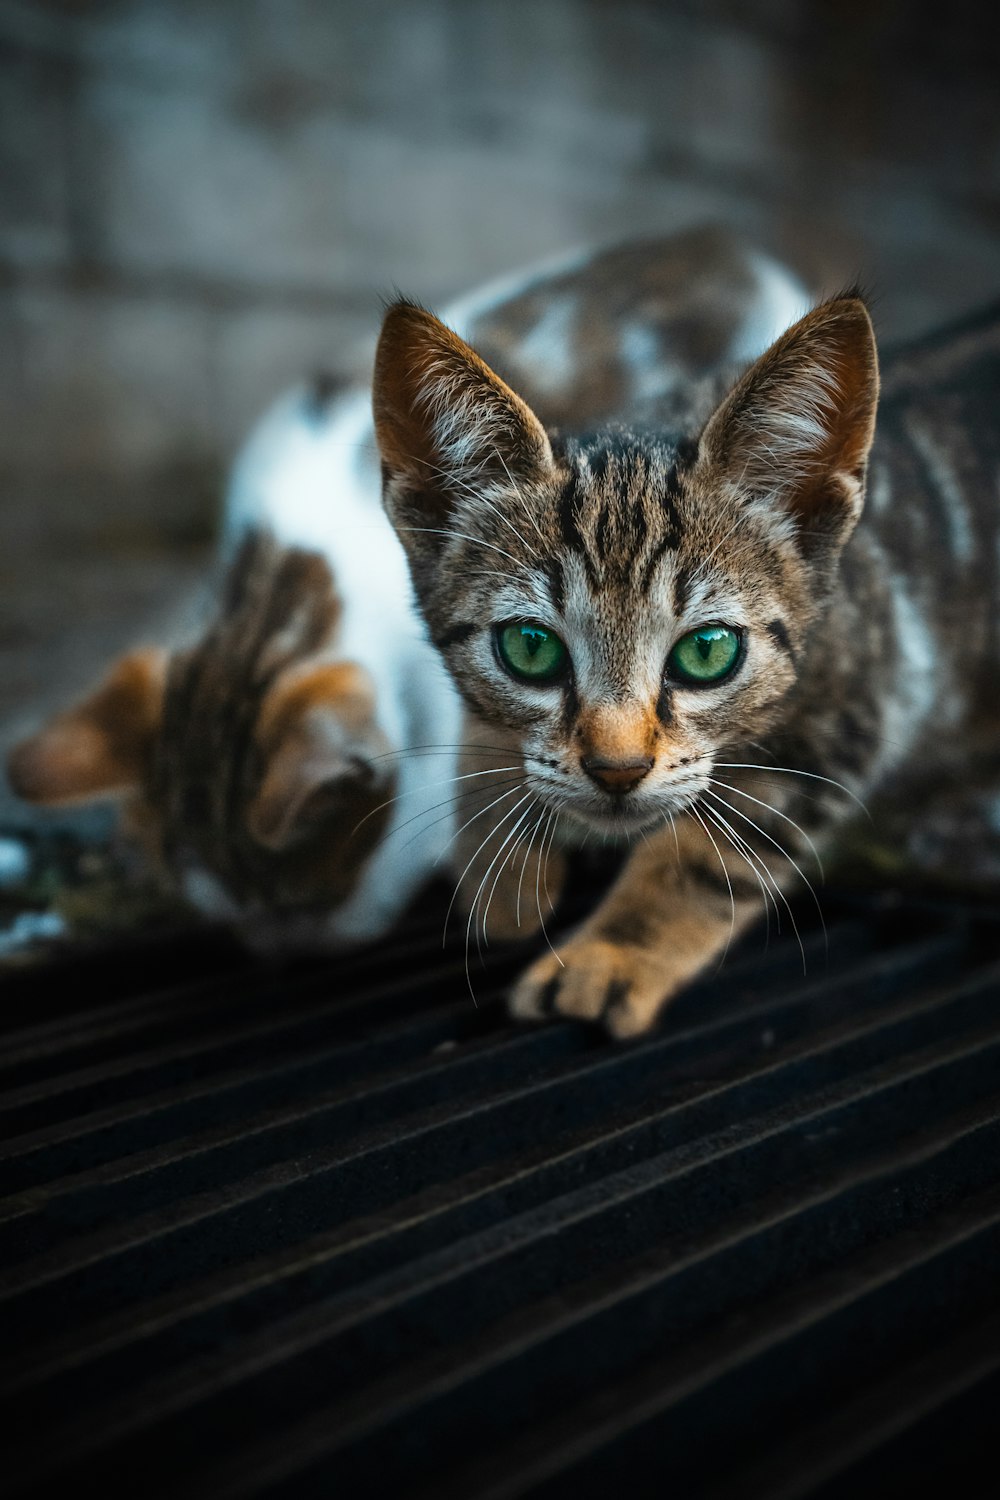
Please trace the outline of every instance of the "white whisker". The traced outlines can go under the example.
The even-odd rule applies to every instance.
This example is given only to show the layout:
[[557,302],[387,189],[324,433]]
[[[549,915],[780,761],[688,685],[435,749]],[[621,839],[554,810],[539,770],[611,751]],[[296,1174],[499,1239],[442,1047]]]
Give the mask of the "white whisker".
[[[464,869],[457,883],[446,914],[443,935],[443,947],[447,937],[447,929],[453,907],[467,873],[486,845],[532,794],[530,792],[503,815],[499,822],[491,826]],[[466,929],[465,956],[465,969],[467,985],[474,1004],[477,1004],[469,968],[469,946],[470,926],[475,907],[474,901],[469,908],[469,922]]]
[[791,768],[757,764],[716,762],[716,769],[739,769],[754,770],[762,772],[795,775],[829,784],[842,791],[855,802],[860,809],[870,818],[869,810],[853,791],[842,783],[831,778],[817,774]]
[[695,806],[692,810],[695,817],[703,829],[713,846],[723,871],[731,901],[731,924],[724,951],[720,960],[718,968],[722,967],[728,954],[735,931],[736,915],[736,903],[728,870],[720,850],[706,823]]
[[797,862],[785,848],[750,817],[739,809],[733,806],[709,788],[708,795],[721,804],[730,812],[739,817],[770,843],[788,862],[806,886],[816,907],[825,938],[826,938],[826,927],[820,903],[812,885]]
[[537,522],[530,510],[520,488],[515,482],[507,464],[499,450],[494,448],[494,452],[505,472],[513,492],[520,502],[529,520],[534,527],[543,544],[547,546],[546,539]]
[[505,557],[517,566],[522,566],[522,561],[504,549],[475,536],[463,532],[459,532],[446,528],[435,528],[408,526],[403,526],[395,528],[399,531],[419,533],[434,534],[458,540],[464,540],[483,547]]
[[542,826],[545,809],[542,808],[532,828],[531,834],[522,864],[517,889],[515,913],[516,928],[520,929],[521,923],[521,895],[524,878],[535,838]]
[[[491,775],[498,775],[504,772],[519,772],[523,769],[519,766],[509,766],[468,773],[439,779],[426,784],[428,787],[449,785],[466,780]],[[395,795],[368,812],[353,828],[349,837],[353,837],[357,832],[371,817],[406,798],[415,796],[413,789]],[[424,811],[433,811],[446,804],[442,802],[430,809],[424,809],[414,817],[420,817]],[[399,832],[415,819],[410,818],[394,831]]]
[[825,874],[822,861],[814,842],[802,827],[785,813],[762,800],[737,787],[710,777],[709,780],[712,786],[720,786],[745,798],[782,819],[796,829],[805,841],[818,867],[821,877],[825,882]]
[[[480,887],[481,892],[497,859],[504,848],[513,839],[513,844],[500,864],[483,908],[481,925],[483,941],[488,948],[487,918],[490,905],[500,879],[505,869],[519,847],[523,836],[519,831],[533,810],[533,806],[529,806],[508,834],[501,848],[487,872]],[[477,948],[481,960],[482,954],[477,933]],[[479,893],[477,893],[476,904],[478,905]]]
[[[446,912],[443,928],[442,947],[446,945],[449,920],[456,900],[465,877],[479,853],[499,825],[493,825],[468,862],[458,879]],[[474,822],[506,798],[512,795],[525,784],[522,782],[506,790],[492,802],[468,819],[456,832],[453,836],[452,842]],[[521,803],[517,803],[514,808],[505,813],[504,818]]]
[[[423,809],[398,827],[387,838],[386,842],[415,822],[431,813],[446,807],[450,810],[425,827],[421,827],[397,850],[400,855],[414,840],[446,820],[454,809],[456,798],[449,797],[431,807]],[[457,835],[452,834],[445,849],[439,852],[434,861],[435,866],[439,863]],[[524,784],[521,777],[514,777],[511,782],[503,784],[511,787]],[[490,790],[494,790],[496,783]]]
[[[488,866],[469,907],[465,940],[465,960],[467,981],[472,991],[469,969],[469,947],[474,921],[477,915],[479,901],[487,880],[497,861],[503,853],[530,811],[529,807],[506,834]],[[481,850],[492,836],[499,833],[503,826],[533,794],[529,791],[505,815],[491,831],[480,846]],[[480,960],[482,954],[479,948]]]
[[803,974],[807,974],[807,962],[804,947],[792,907],[780,885],[764,860],[741,835],[737,833],[719,811],[704,809],[712,817],[714,822],[724,824],[734,838],[740,841],[759,864],[761,869],[775,892],[780,898],[786,910],[802,956]]
[[747,865],[757,881],[763,897],[767,928],[767,940],[770,941],[770,914],[772,907],[775,913],[777,930],[780,934],[781,927],[779,907],[772,892],[761,876],[760,870],[751,855],[749,845],[735,832],[724,818],[706,806],[705,813]]
[[553,808],[550,812],[551,830],[547,829],[548,842],[544,852],[540,851],[539,870],[536,874],[536,895],[543,936],[551,952],[561,967],[565,967],[564,962],[552,943],[546,928],[539,899],[539,871],[541,875],[541,883],[551,915],[555,909],[547,885],[547,865],[556,834],[559,816],[559,811]]

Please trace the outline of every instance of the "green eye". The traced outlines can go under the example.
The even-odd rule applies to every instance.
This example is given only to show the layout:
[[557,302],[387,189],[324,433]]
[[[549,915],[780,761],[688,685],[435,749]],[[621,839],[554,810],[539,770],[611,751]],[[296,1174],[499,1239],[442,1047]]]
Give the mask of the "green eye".
[[565,667],[568,653],[562,640],[553,632],[534,622],[517,622],[496,628],[497,650],[503,664],[515,677],[542,682],[551,680],[559,675]]
[[681,682],[700,684],[717,682],[728,676],[735,666],[739,655],[741,640],[738,632],[721,625],[709,625],[690,632],[677,642],[668,659],[668,671]]

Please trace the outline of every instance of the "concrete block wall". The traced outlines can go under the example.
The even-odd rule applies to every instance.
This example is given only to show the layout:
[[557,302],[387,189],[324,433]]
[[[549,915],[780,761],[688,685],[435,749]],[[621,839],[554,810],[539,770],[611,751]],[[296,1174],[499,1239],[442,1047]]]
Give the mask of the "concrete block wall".
[[959,270],[944,268],[941,302],[971,301],[997,271],[997,228],[983,201],[997,188],[997,123],[990,76],[973,38],[914,47],[913,7],[604,4],[567,0],[333,0],[82,0],[66,4],[0,4],[0,263],[2,274],[0,470],[7,490],[81,482],[117,489],[213,474],[270,393],[308,366],[350,369],[377,315],[377,294],[398,283],[433,302],[514,265],[575,244],[712,216],[733,219],[775,239],[807,241],[807,252],[877,279],[888,319],[902,331],[922,321],[944,199],[954,222]]

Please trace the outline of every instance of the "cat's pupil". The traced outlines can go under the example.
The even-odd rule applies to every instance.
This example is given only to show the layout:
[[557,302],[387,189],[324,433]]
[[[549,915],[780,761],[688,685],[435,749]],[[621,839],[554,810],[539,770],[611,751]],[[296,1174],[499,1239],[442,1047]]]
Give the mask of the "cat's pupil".
[[535,630],[522,629],[522,637],[526,649],[530,657],[534,657],[547,638],[545,633]]
[[708,661],[715,644],[715,638],[704,635],[699,635],[696,639],[697,650],[702,660]]

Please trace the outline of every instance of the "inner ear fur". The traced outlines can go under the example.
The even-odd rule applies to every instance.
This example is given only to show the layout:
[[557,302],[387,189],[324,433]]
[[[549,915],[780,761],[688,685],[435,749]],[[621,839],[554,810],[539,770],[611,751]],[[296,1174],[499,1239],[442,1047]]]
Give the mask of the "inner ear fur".
[[440,523],[471,483],[533,479],[553,470],[553,455],[544,427],[524,401],[457,335],[426,310],[402,300],[387,309],[376,354],[373,388],[374,422],[385,474],[387,506],[395,520],[401,509],[419,512],[431,525]]
[[375,687],[368,673],[355,663],[330,663],[286,672],[276,681],[263,705],[255,736],[263,768],[261,783],[247,810],[247,827],[252,839],[268,849],[281,850],[308,835],[336,801],[357,788],[379,785],[392,775],[388,741],[377,723]]
[[811,538],[844,541],[861,514],[867,460],[874,435],[879,386],[877,350],[871,320],[862,298],[850,295],[823,303],[792,326],[747,371],[710,419],[701,437],[702,462],[737,485],[778,501],[798,524],[807,549]]
[[42,805],[60,806],[125,795],[139,789],[147,774],[161,720],[167,653],[151,648],[133,651],[119,659],[95,690],[75,706],[56,717],[34,735],[13,748],[8,756],[7,775],[14,792],[24,800]]

